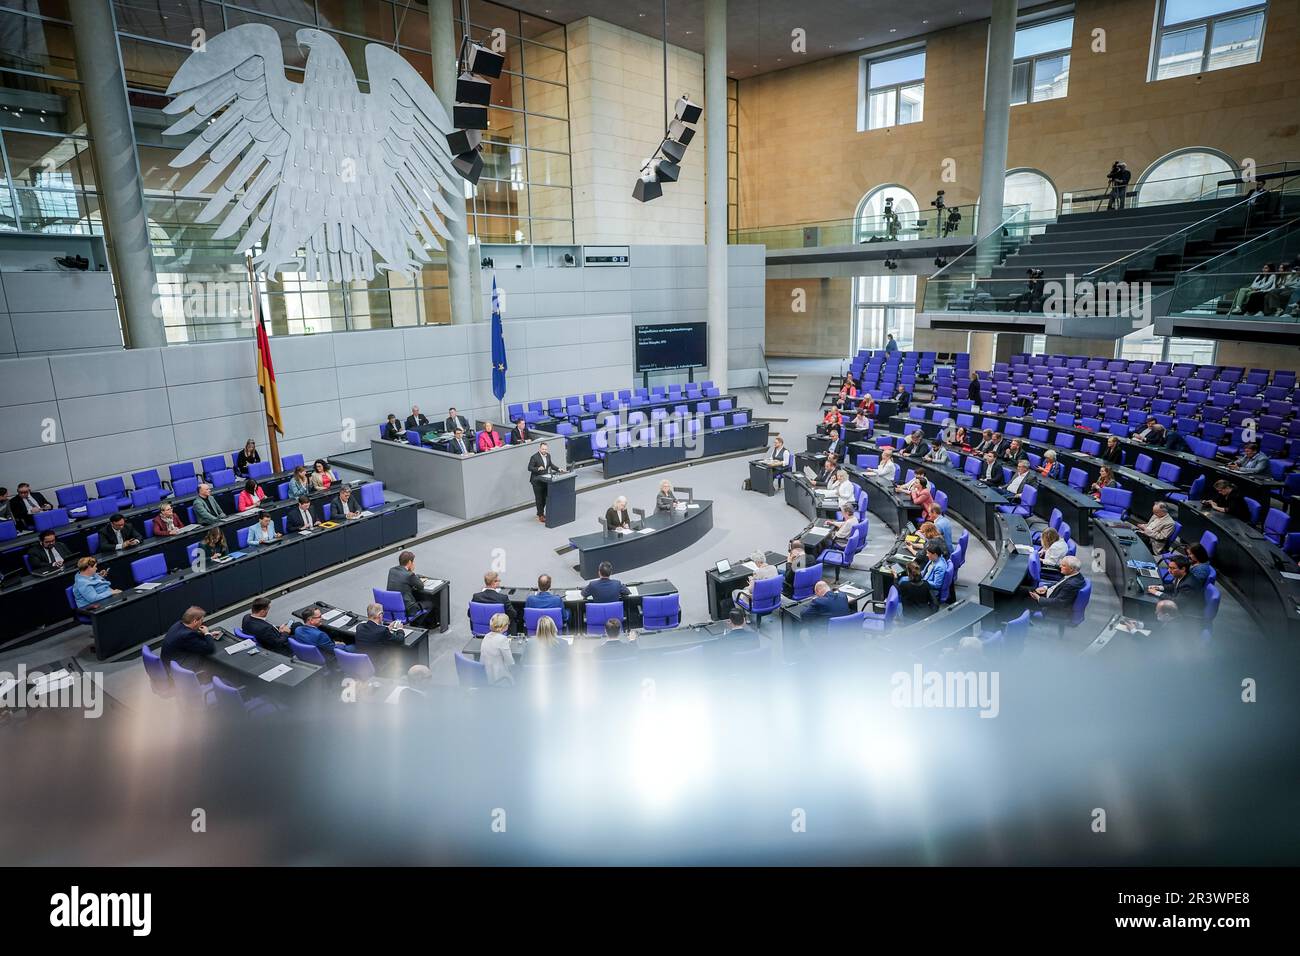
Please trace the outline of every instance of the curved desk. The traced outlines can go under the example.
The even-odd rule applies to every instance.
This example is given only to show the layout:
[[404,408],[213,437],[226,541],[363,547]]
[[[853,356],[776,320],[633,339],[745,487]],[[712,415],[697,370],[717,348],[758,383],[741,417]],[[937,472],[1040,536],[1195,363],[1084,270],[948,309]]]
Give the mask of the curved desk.
[[570,538],[570,543],[579,553],[579,568],[582,575],[589,579],[596,577],[599,564],[609,560],[617,573],[661,560],[679,552],[699,540],[713,528],[711,500],[693,501],[686,511],[669,513],[655,512],[646,516],[639,529],[626,534],[604,531]]
[[997,559],[992,567],[979,584],[980,603],[992,609],[1014,606],[1016,589],[1024,582],[1028,570],[1029,550],[1033,548],[1031,530],[1024,516],[998,513],[997,518],[998,539],[1001,543]]
[[1120,598],[1122,613],[1126,617],[1150,623],[1155,619],[1155,606],[1159,599],[1145,591],[1148,586],[1164,584],[1158,572],[1145,567],[1157,564],[1157,558],[1133,528],[1126,523],[1097,520],[1095,524],[1098,548],[1104,555],[1105,569],[1094,567],[1094,571],[1103,570]]
[[1007,504],[1007,498],[999,491],[947,465],[930,462],[909,455],[898,455],[897,459],[911,469],[923,468],[931,484],[948,496],[949,507],[963,518],[985,541],[991,541],[998,537],[998,506]]

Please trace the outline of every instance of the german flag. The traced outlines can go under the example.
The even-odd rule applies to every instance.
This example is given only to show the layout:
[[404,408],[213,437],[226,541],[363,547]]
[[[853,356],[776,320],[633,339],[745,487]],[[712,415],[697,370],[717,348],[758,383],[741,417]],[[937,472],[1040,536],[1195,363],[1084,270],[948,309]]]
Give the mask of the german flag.
[[256,335],[257,371],[257,380],[262,396],[267,418],[279,434],[284,435],[281,419],[281,413],[269,339],[261,322],[258,322]]

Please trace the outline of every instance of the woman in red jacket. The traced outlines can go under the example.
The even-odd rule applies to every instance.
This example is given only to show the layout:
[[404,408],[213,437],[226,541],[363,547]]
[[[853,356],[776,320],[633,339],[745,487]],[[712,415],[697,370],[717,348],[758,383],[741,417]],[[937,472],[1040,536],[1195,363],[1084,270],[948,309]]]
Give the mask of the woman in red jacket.
[[237,496],[236,505],[238,512],[242,512],[258,506],[265,497],[265,493],[255,480],[250,478],[245,481],[243,488]]
[[501,436],[495,430],[491,422],[484,422],[484,428],[478,433],[477,445],[478,451],[481,452],[502,446],[504,442]]

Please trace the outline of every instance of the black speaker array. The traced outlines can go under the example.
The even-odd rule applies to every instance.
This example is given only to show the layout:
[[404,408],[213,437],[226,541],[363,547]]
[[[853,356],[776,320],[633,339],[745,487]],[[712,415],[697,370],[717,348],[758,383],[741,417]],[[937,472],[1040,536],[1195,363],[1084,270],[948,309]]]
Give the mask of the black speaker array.
[[675,104],[674,119],[670,122],[664,138],[654,153],[643,166],[634,187],[633,196],[637,201],[648,202],[661,196],[663,192],[662,183],[675,182],[680,178],[681,164],[687,148],[695,134],[694,126],[702,116],[702,108],[691,101],[688,94],[683,94]]
[[484,166],[481,154],[482,132],[488,129],[488,112],[491,96],[492,80],[500,77],[504,66],[505,57],[464,37],[458,58],[458,74],[452,120],[457,129],[447,136],[448,147],[453,156],[453,168],[470,183],[478,184]]

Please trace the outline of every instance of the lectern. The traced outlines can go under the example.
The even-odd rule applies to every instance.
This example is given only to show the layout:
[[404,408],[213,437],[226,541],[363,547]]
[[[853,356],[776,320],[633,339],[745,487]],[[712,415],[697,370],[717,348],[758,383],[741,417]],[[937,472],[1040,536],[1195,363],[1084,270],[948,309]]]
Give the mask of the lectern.
[[574,521],[576,514],[576,472],[570,471],[539,476],[538,480],[545,482],[548,488],[545,512],[545,523],[548,528],[554,528]]

